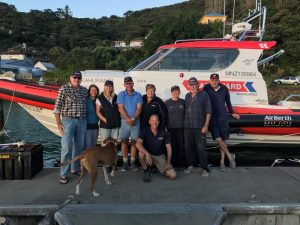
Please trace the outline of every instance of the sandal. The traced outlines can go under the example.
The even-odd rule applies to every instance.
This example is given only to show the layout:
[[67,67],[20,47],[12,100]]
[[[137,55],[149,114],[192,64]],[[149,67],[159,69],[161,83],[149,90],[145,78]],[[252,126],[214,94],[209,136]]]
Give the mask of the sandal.
[[68,182],[67,178],[65,177],[60,177],[59,183],[62,184],[67,184]]

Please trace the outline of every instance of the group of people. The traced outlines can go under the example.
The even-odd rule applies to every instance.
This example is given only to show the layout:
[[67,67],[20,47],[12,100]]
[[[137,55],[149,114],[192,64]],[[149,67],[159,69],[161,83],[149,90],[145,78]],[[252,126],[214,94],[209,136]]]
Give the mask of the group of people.
[[[120,140],[123,160],[122,171],[132,170],[137,172],[138,166],[136,157],[138,152],[139,162],[144,171],[143,181],[151,182],[151,166],[155,165],[160,173],[171,179],[176,179],[176,172],[174,168],[183,169],[185,173],[191,173],[195,165],[199,163],[202,169],[202,176],[208,176],[210,171],[208,167],[206,144],[206,133],[210,131],[213,138],[220,147],[220,171],[226,171],[224,160],[228,157],[230,168],[236,168],[235,155],[230,153],[225,142],[229,135],[228,113],[238,120],[240,115],[233,113],[228,88],[220,83],[219,74],[211,74],[209,83],[204,86],[203,91],[200,91],[198,81],[194,76],[187,81],[190,92],[186,94],[185,99],[180,98],[180,88],[176,85],[171,87],[171,98],[164,102],[155,93],[157,88],[152,84],[146,84],[146,94],[142,95],[134,89],[134,83],[131,77],[124,77],[124,90],[115,95],[113,81],[107,79],[104,84],[103,92],[99,94],[99,89],[96,85],[92,85],[87,89],[81,85],[82,75],[78,70],[70,75],[70,82],[60,88],[55,104],[54,112],[58,128],[62,135],[61,143],[62,145],[61,162],[65,162],[78,155],[85,149],[96,145],[99,133],[102,141],[109,137]],[[60,184],[66,184],[70,173],[80,175],[79,161],[60,168]],[[129,160],[128,148],[129,139],[131,143]]]

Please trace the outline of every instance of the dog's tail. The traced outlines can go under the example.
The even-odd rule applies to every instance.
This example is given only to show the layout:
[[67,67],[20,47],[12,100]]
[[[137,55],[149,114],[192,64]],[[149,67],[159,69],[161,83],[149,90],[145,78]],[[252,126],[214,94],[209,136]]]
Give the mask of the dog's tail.
[[83,158],[83,157],[84,156],[80,155],[78,156],[77,156],[70,160],[66,162],[62,163],[59,163],[56,165],[61,166],[65,166],[74,162],[77,160],[79,160]]

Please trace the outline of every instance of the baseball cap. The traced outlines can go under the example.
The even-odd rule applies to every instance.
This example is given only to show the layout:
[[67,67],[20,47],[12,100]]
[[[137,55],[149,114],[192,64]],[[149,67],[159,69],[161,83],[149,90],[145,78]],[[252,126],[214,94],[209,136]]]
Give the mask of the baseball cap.
[[191,77],[188,81],[188,85],[197,85],[198,83],[197,79],[195,77]]
[[80,71],[75,71],[69,76],[76,77],[77,77],[81,79],[82,77],[82,75]]
[[175,85],[171,87],[171,92],[172,92],[176,90],[180,91],[180,90],[179,86]]
[[210,79],[219,79],[219,75],[216,73],[214,73],[210,75]]
[[125,77],[124,79],[124,83],[133,83],[133,81],[131,77]]
[[112,86],[113,88],[114,84],[113,81],[110,80],[106,80],[104,84],[106,86]]

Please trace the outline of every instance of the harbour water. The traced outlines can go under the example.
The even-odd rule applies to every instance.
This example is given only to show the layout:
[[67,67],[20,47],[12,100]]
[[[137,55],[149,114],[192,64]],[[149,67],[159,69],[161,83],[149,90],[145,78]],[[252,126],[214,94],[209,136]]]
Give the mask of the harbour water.
[[17,104],[4,101],[4,119],[6,122],[5,128],[6,128],[7,135],[4,134],[0,136],[0,144],[24,141],[27,143],[41,143],[44,147],[44,161],[45,167],[53,167],[54,163],[60,156],[61,145],[60,144],[60,138],[46,129]]

